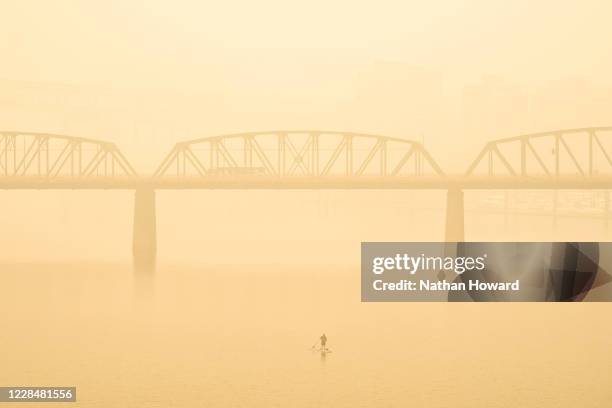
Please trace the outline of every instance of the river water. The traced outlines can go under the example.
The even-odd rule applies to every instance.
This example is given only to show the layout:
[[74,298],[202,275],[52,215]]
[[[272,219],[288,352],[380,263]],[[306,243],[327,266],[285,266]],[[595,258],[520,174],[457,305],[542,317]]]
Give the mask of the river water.
[[[605,407],[611,399],[612,325],[608,324],[610,308],[606,303],[561,304],[482,304],[360,303],[358,268],[323,267],[304,269],[295,266],[263,265],[248,268],[159,264],[154,276],[134,275],[129,264],[82,263],[78,264],[2,264],[3,277],[0,294],[3,328],[0,334],[0,385],[76,385],[79,407],[274,407],[373,407],[411,406],[434,407]],[[322,332],[327,334],[332,352],[324,357],[310,349]]]
[[[4,220],[3,247],[30,260],[11,259],[11,253],[0,254],[0,386],[77,386],[77,407],[407,407],[607,407],[612,399],[612,325],[608,323],[612,308],[608,303],[552,304],[360,303],[359,241],[366,240],[443,240],[444,194],[419,202],[418,195],[403,195],[395,201],[380,196],[347,214],[363,200],[321,196],[330,204],[317,207],[321,197],[302,195],[285,200],[286,193],[252,194],[225,193],[158,198],[159,260],[155,271],[134,272],[130,259],[101,261],[107,253],[130,250],[131,197],[119,195],[110,214],[107,203],[74,202],[80,195],[59,199],[54,207],[67,209],[60,222],[48,219],[49,203],[37,200],[39,192],[23,197],[26,207],[6,196],[12,214]],[[534,214],[499,214],[499,196],[493,196],[493,211],[472,194],[466,197],[466,238],[473,240],[605,240],[609,234],[601,218],[565,216],[554,222],[550,216]],[[324,331],[332,352],[323,357],[311,348]],[[268,194],[277,194],[272,211]],[[64,250],[64,261],[52,256]],[[58,231],[68,231],[70,235],[53,235]],[[520,209],[524,200],[513,200]],[[45,403],[45,407],[66,405]],[[224,194],[223,200],[210,199]]]

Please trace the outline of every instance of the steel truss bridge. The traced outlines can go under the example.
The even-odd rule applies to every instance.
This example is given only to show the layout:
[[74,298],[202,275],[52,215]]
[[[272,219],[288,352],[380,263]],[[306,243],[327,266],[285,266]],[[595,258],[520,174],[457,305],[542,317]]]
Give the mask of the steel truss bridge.
[[579,189],[612,189],[612,126],[561,130],[517,136],[489,141],[462,174],[447,174],[421,143],[397,138],[359,133],[327,131],[290,131],[286,130],[235,134],[202,138],[176,143],[152,175],[139,175],[114,143],[98,140],[60,135],[14,131],[0,131],[0,189],[128,189],[136,191],[134,234],[134,253],[155,253],[155,190],[164,189],[428,189],[447,190],[447,211],[446,240],[459,242],[464,238],[463,215],[463,189],[536,189],[540,190]]
[[173,147],[152,175],[139,175],[114,143],[98,140],[60,135],[0,130],[0,189],[135,189],[141,187],[160,189],[250,188],[371,189],[381,188],[444,189],[450,188],[477,189],[607,189],[612,187],[612,127],[598,127],[555,131],[517,136],[488,142],[463,174],[446,174],[422,144],[414,141],[368,134],[316,131],[276,131],[225,135],[180,142]]

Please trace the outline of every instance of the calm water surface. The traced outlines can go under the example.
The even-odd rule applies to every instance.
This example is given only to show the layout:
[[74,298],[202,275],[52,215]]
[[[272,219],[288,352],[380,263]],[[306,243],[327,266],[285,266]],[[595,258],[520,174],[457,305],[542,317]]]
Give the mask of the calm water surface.
[[[610,304],[360,304],[358,266],[338,268],[325,266],[303,269],[274,265],[224,267],[159,264],[155,276],[135,275],[130,264],[10,264],[1,264],[0,307],[3,325],[0,335],[0,385],[77,385],[79,401],[73,406],[92,407],[400,407],[607,407],[612,399],[612,329]],[[324,357],[310,349],[323,331],[328,335],[332,353]]]

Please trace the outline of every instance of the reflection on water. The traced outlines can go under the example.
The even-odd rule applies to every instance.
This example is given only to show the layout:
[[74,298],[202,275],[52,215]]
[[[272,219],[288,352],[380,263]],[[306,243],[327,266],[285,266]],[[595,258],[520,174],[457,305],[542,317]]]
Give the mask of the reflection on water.
[[155,257],[134,257],[132,264],[133,265],[134,293],[136,298],[146,300],[151,299],[154,294],[155,277],[157,265],[157,261]]
[[[0,303],[2,314],[0,384],[37,385],[77,385],[79,402],[75,406],[91,407],[296,406],[370,407],[375,406],[476,407],[546,407],[603,406],[610,401],[612,326],[608,324],[608,304],[370,304],[360,303],[358,266],[342,268],[323,267],[304,269],[289,266],[223,267],[166,264],[159,262],[155,275],[134,274],[130,265],[92,264],[3,264]],[[314,353],[310,347],[322,332],[327,333],[332,354]]]

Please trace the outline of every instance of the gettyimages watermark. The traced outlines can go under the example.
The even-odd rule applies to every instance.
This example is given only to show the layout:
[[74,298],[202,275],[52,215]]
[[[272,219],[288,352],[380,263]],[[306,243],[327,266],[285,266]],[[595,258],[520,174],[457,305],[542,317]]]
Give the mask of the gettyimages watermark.
[[361,299],[365,302],[430,301],[570,301],[612,301],[612,277],[609,272],[612,268],[612,242],[463,242],[457,243],[435,242],[408,243],[392,242],[364,242],[361,246]]

